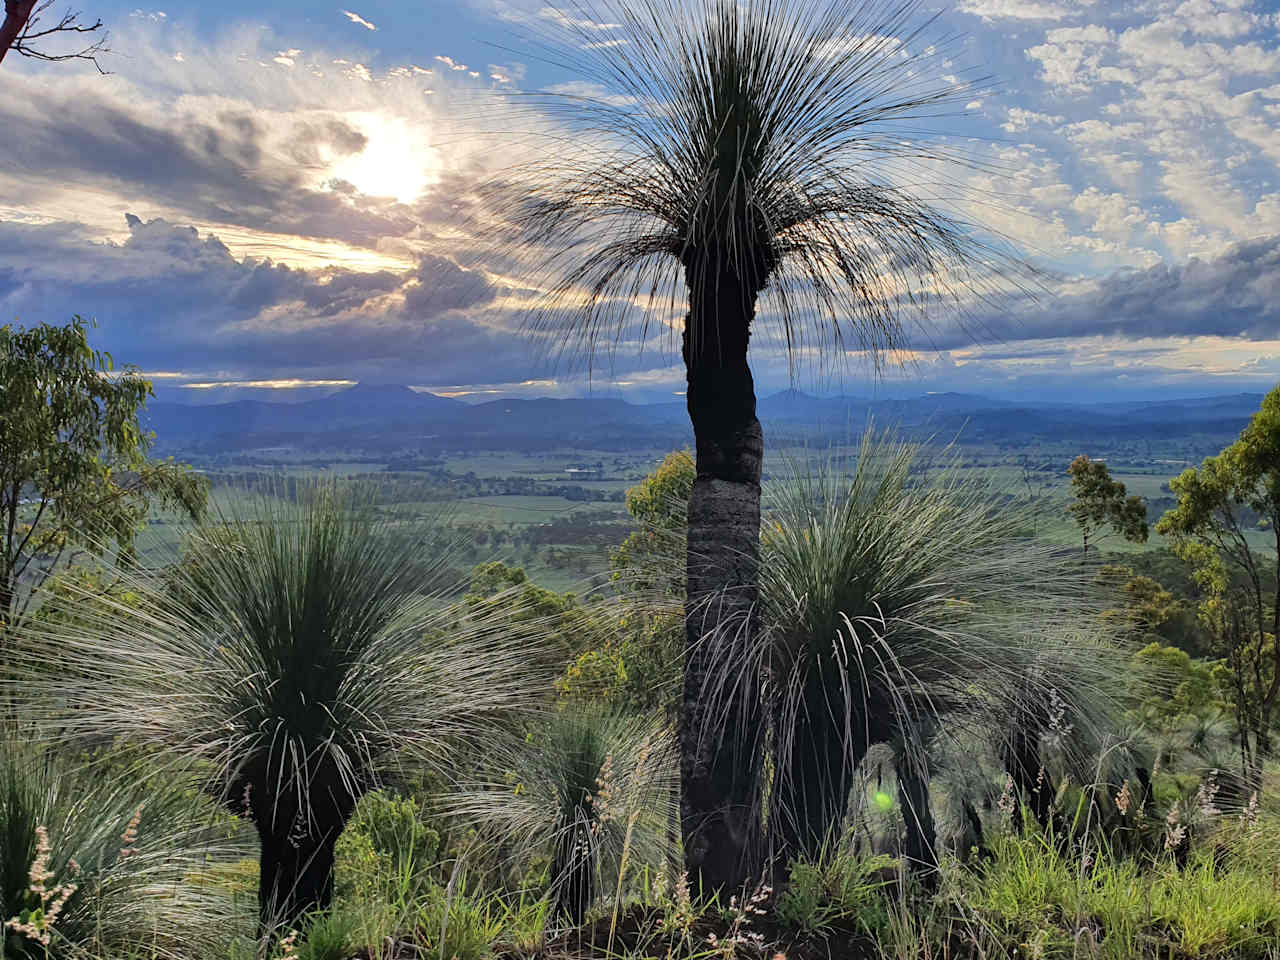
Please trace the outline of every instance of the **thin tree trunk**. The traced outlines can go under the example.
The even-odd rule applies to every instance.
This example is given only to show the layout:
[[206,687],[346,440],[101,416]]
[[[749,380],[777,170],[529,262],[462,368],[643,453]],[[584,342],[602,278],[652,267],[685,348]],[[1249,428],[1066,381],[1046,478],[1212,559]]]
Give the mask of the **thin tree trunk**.
[[684,335],[688,409],[695,436],[697,473],[688,508],[686,655],[681,724],[682,828],[686,861],[692,884],[705,895],[737,889],[755,872],[761,847],[760,786],[763,716],[758,676],[752,666],[751,646],[757,628],[758,564],[763,439],[747,352],[755,294],[721,278],[718,283],[691,283],[691,308]]
[[895,758],[895,772],[898,783],[898,795],[905,823],[906,833],[903,849],[905,871],[918,878],[927,889],[932,889],[937,880],[938,860],[936,848],[936,829],[930,803],[929,778],[922,761],[916,762],[906,755]]
[[552,865],[552,877],[556,885],[555,900],[555,912],[568,919],[574,927],[581,926],[594,895],[593,884],[593,865],[586,852],[586,846],[577,830],[562,832],[558,841]]
[[1002,751],[1003,766],[1016,788],[1014,799],[1014,826],[1020,829],[1023,824],[1023,804],[1029,802],[1034,816],[1041,828],[1047,828],[1051,821],[1054,792],[1046,774],[1040,747],[1041,732],[1048,726],[1048,720],[1034,687],[1028,684],[1020,694],[1027,699],[1009,720],[1010,727]]
[[985,842],[985,832],[981,818],[969,798],[964,798],[961,802],[962,812],[972,843],[963,848],[957,848],[956,855],[966,860],[971,852],[975,852],[978,860],[986,860],[991,855]]

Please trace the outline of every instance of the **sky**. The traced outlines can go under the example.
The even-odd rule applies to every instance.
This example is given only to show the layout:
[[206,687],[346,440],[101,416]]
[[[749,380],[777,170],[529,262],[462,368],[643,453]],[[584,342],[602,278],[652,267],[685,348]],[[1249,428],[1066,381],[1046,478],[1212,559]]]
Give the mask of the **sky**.
[[[156,7],[86,0],[76,6],[111,30],[104,75],[85,63],[42,64],[9,55],[0,70],[0,319],[27,325],[93,316],[94,343],[147,373],[161,398],[203,403],[247,396],[292,400],[353,382],[404,383],[473,401],[500,395],[620,395],[638,401],[670,400],[683,391],[683,372],[669,336],[625,341],[589,371],[541,350],[526,331],[531,281],[487,241],[467,199],[488,176],[536,160],[551,128],[521,93],[584,89],[582,77],[537,42],[568,13],[537,0],[350,0],[352,7],[297,0],[230,0],[217,4],[155,0]],[[754,340],[751,360],[761,394],[789,387],[872,396],[950,390],[1012,398],[1103,400],[1266,391],[1280,381],[1280,3],[1251,0],[959,0],[939,7],[920,44],[935,36],[947,51],[937,68],[994,81],[937,122],[936,137],[972,161],[939,181],[948,201],[1016,245],[1045,278],[1035,299],[1001,304],[996,313],[933,317],[904,360],[877,370],[859,353],[796,366],[767,328]]]

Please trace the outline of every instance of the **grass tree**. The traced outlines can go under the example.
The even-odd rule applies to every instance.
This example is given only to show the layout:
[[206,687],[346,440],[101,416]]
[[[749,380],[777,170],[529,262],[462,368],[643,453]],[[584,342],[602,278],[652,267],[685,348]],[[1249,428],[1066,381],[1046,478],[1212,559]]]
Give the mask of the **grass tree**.
[[223,805],[254,823],[260,840],[259,912],[264,929],[297,927],[308,912],[326,906],[332,897],[334,846],[360,797],[379,785],[385,772],[405,762],[447,763],[452,746],[480,750],[487,724],[539,701],[540,681],[530,676],[530,638],[520,645],[506,644],[498,615],[459,614],[432,585],[429,549],[403,525],[373,519],[358,497],[331,487],[301,491],[297,500],[263,500],[259,507],[198,527],[186,557],[164,580],[136,582],[130,606],[120,605],[92,621],[50,626],[25,638],[33,661],[55,665],[30,677],[31,709],[55,722],[64,736],[81,742],[124,737],[195,773]]
[[[868,433],[849,479],[824,468],[794,471],[771,493],[778,503],[764,524],[761,590],[765,624],[753,655],[738,668],[771,676],[775,778],[771,802],[774,845],[781,864],[796,856],[812,858],[839,835],[856,769],[876,742],[892,746],[912,858],[932,860],[933,826],[928,806],[929,744],[938,737],[978,736],[999,750],[1008,733],[998,718],[1027,713],[1032,705],[1055,703],[1057,730],[1073,744],[1106,721],[1107,675],[1124,658],[1087,625],[1101,611],[1077,565],[1064,563],[1053,549],[1026,536],[1026,516],[954,469],[923,470],[911,444]],[[1045,730],[1026,731],[1039,745]]]
[[227,866],[244,853],[244,845],[211,826],[208,804],[179,789],[138,776],[137,759],[121,753],[89,765],[63,752],[30,742],[23,731],[9,729],[0,738],[0,955],[15,958],[50,958],[127,955],[145,945],[156,955],[187,956],[196,942],[225,942],[246,916],[212,879],[219,865]]
[[743,685],[723,711],[710,711],[706,687],[722,662],[740,657],[756,633],[763,437],[747,350],[759,321],[770,321],[794,360],[817,347],[879,351],[907,344],[903,320],[933,303],[961,298],[1002,271],[1005,261],[923,194],[894,185],[906,176],[920,182],[922,164],[956,159],[943,145],[920,138],[924,119],[968,101],[976,85],[948,76],[946,45],[931,45],[916,4],[851,0],[594,0],[550,11],[565,33],[556,45],[588,81],[568,93],[535,96],[567,127],[550,158],[507,173],[500,193],[524,249],[539,259],[539,286],[547,293],[536,324],[554,340],[596,347],[645,339],[652,325],[678,332],[687,380],[687,406],[695,437],[697,475],[689,505],[687,559],[687,655],[681,735],[683,828],[687,866],[707,890],[737,885],[746,877],[759,839],[762,717],[758,689]]
[[492,837],[507,850],[516,850],[524,862],[549,856],[549,887],[555,914],[578,926],[600,895],[612,892],[619,903],[627,880],[649,869],[669,868],[676,853],[669,828],[674,818],[676,798],[676,759],[672,734],[661,718],[616,712],[594,705],[569,705],[553,714],[508,756],[498,757],[501,777],[517,779],[515,794],[507,784],[462,793],[455,808],[473,822],[486,824]]

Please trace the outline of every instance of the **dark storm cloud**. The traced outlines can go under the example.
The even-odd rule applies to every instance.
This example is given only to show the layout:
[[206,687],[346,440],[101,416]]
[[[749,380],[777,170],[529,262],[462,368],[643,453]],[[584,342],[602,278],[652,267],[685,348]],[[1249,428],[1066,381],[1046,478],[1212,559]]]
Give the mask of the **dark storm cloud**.
[[[249,378],[326,377],[436,384],[513,382],[583,369],[581,353],[556,351],[565,329],[551,330],[543,343],[519,332],[526,317],[501,305],[505,293],[485,271],[441,256],[423,256],[407,271],[307,270],[236,256],[215,236],[157,219],[128,217],[129,238],[120,244],[91,242],[82,226],[64,223],[45,225],[0,224],[0,315],[26,323],[62,322],[77,311],[100,320],[99,345],[150,370],[227,371]],[[1268,238],[1237,245],[1220,257],[1175,268],[1128,271],[1103,278],[1087,293],[1043,301],[1000,329],[1004,342],[964,368],[971,379],[989,364],[993,383],[1009,376],[1001,361],[1060,361],[1066,376],[1075,365],[1066,338],[1114,334],[1124,338],[1215,335],[1252,339],[1280,338],[1280,239]],[[640,332],[638,311],[630,316],[615,353],[605,348],[593,359],[595,372],[625,373],[668,366],[674,360],[659,330],[649,329],[649,350],[635,351]],[[756,354],[763,383],[772,369],[786,370],[781,350]],[[931,339],[941,347],[970,346],[975,338],[942,329]],[[1160,348],[1116,347],[1128,364],[1140,358],[1158,362]],[[1089,362],[1116,377],[1123,371],[1107,362],[1111,349]],[[1043,363],[1026,376],[1052,376]],[[1127,368],[1144,379],[1156,372]]]
[[237,371],[257,378],[323,376],[448,383],[471,378],[520,381],[536,369],[528,342],[510,331],[519,325],[517,319],[467,314],[492,304],[496,291],[483,273],[462,268],[442,257],[424,257],[408,272],[309,271],[252,259],[237,260],[218,238],[158,219],[147,221],[128,216],[129,240],[119,244],[89,242],[73,226],[0,224],[0,310],[7,322],[64,322],[75,312],[98,319],[97,343],[120,358],[152,370]]
[[296,162],[306,165],[317,165],[323,162],[325,148],[341,155],[358,154],[367,146],[367,137],[360,131],[339,120],[331,120],[323,122],[300,121],[294,124],[288,145],[290,155]]
[[441,257],[423,256],[411,277],[417,283],[408,287],[405,294],[405,311],[411,317],[424,317],[440,313],[444,309],[465,309],[491,302],[496,292],[486,276],[479,271],[463,269],[451,261]]
[[1132,337],[1156,337],[1211,335],[1252,339],[1274,339],[1280,336],[1280,237],[1265,237],[1237,244],[1216,260],[1192,260],[1182,267],[1155,266],[1147,270],[1113,274],[1103,280],[1096,294],[1064,301],[1063,335],[1081,335],[1085,333],[1109,333]]

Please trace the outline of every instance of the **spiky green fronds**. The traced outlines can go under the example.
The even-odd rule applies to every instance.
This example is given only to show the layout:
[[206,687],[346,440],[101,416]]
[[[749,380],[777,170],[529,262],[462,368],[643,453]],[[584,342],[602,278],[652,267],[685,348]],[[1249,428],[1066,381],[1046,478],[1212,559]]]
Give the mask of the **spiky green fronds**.
[[454,748],[480,749],[494,723],[537,705],[550,683],[533,670],[535,639],[526,628],[519,646],[507,643],[498,602],[479,614],[451,604],[431,573],[446,557],[421,553],[423,542],[440,542],[406,525],[376,518],[353,492],[321,487],[288,499],[266,499],[240,513],[216,518],[196,529],[188,556],[169,573],[155,578],[129,572],[131,601],[106,600],[105,611],[86,622],[38,627],[19,639],[26,652],[24,686],[31,714],[68,741],[97,742],[118,738],[147,745],[176,765],[203,772],[217,797],[270,831],[305,829],[320,807],[344,810],[402,761],[447,764]]
[[246,854],[249,846],[232,838],[225,823],[216,828],[209,807],[170,785],[141,776],[135,759],[122,754],[92,763],[74,762],[65,754],[32,744],[15,731],[5,731],[0,737],[0,918],[5,957],[36,958],[124,955],[145,941],[151,956],[190,956],[195,944],[226,939],[231,930],[251,928],[252,909],[240,909],[213,877],[218,867]]
[[[965,159],[926,129],[932,119],[958,109],[987,84],[983,78],[957,79],[952,38],[935,36],[917,1],[787,0],[586,0],[551,9],[562,30],[549,40],[548,58],[577,70],[586,82],[570,92],[523,93],[517,103],[532,103],[558,122],[552,158],[525,160],[493,187],[545,294],[535,326],[591,347],[645,336],[652,325],[679,328],[686,290],[728,283],[775,320],[793,360],[811,346],[898,348],[908,342],[903,320],[920,318],[931,305],[972,301],[1027,273],[990,234],[984,236],[935,199],[956,194],[956,185],[921,186]],[[707,331],[687,331],[695,344]]]
[[456,800],[456,810],[478,824],[484,824],[494,840],[518,851],[520,857],[550,856],[550,892],[560,911],[578,921],[593,901],[649,868],[668,867],[675,859],[678,775],[673,734],[660,718],[623,714],[585,705],[571,705],[553,715],[512,754],[493,757],[496,769],[513,781],[466,792]]
[[1028,734],[1040,747],[1050,740],[1074,772],[1092,761],[1118,713],[1114,678],[1126,655],[1108,637],[1086,571],[1052,547],[1027,536],[1028,518],[1017,504],[946,465],[926,472],[911,444],[868,432],[851,479],[824,468],[795,470],[772,490],[777,503],[764,522],[761,594],[765,624],[755,666],[774,678],[777,767],[785,779],[791,757],[814,746],[798,740],[796,731],[829,727],[836,761],[855,766],[871,743],[893,742],[926,768],[925,747],[934,736],[970,731],[999,746],[1012,735]]

